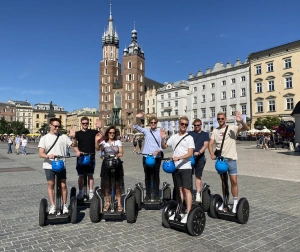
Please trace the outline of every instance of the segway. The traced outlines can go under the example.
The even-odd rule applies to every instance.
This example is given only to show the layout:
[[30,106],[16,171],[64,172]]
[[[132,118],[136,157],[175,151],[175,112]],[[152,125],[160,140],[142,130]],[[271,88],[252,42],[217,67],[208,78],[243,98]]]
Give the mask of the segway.
[[[93,153],[87,153],[81,152],[78,162],[80,165],[85,167],[84,170],[84,175],[83,196],[81,199],[77,199],[77,205],[80,206],[90,207],[90,202],[89,195],[87,190],[87,186],[88,182],[87,183],[88,178],[88,174],[87,173],[91,158],[92,155],[96,155]],[[70,197],[71,199],[74,195],[76,198],[76,188],[74,187],[72,187],[70,193]],[[94,191],[94,193],[97,188],[97,186]]]
[[[163,170],[168,173],[172,173],[173,178],[174,182],[174,187],[177,187],[176,194],[176,200],[171,200],[167,202],[163,209],[162,214],[162,225],[166,228],[172,228],[180,230],[186,232],[192,236],[197,236],[201,235],[205,228],[206,218],[204,210],[197,204],[192,204],[192,207],[188,215],[187,223],[181,223],[181,219],[182,209],[183,204],[180,197],[179,189],[177,185],[177,177],[176,168],[174,163],[172,159],[163,159],[166,160],[163,164]],[[175,212],[175,216],[174,220],[170,220],[170,218]]]
[[[162,191],[162,198],[158,199],[155,199],[154,195],[154,169],[150,169],[150,188],[151,186],[150,200],[145,200],[145,195],[143,185],[140,181],[135,186],[134,190],[136,201],[137,207],[138,205],[138,210],[142,210],[142,205],[149,207],[153,207],[157,208],[163,205],[168,201],[171,199],[171,191],[170,184],[166,182],[163,182]],[[152,155],[154,154],[144,154],[142,155],[146,155],[145,164],[149,167],[154,167],[156,161],[154,156]]]
[[236,213],[232,213],[233,205],[234,204],[229,204],[229,193],[228,176],[227,172],[228,170],[228,166],[224,157],[219,157],[216,161],[215,167],[219,174],[222,176],[225,188],[225,195],[224,200],[223,209],[227,209],[227,211],[224,211],[217,209],[222,205],[223,201],[222,197],[218,194],[213,195],[211,201],[210,210],[210,214],[212,218],[218,218],[227,219],[235,221],[237,220],[240,224],[246,224],[248,221],[250,213],[249,203],[247,199],[245,198],[241,198],[238,202],[236,209]]
[[138,210],[137,209],[135,196],[133,190],[129,188],[123,202],[124,205],[122,213],[118,211],[118,203],[115,197],[116,188],[115,177],[115,172],[118,167],[118,161],[116,155],[110,155],[105,157],[103,161],[110,172],[111,176],[111,194],[110,207],[107,211],[103,211],[104,205],[104,196],[100,188],[96,189],[94,197],[90,200],[90,220],[94,223],[100,222],[102,218],[106,220],[113,219],[111,220],[124,219],[125,216],[128,223],[135,223],[137,218],[137,214]]
[[39,225],[41,226],[45,226],[47,222],[48,223],[66,222],[70,222],[74,225],[77,221],[77,202],[76,195],[74,198],[74,196],[70,198],[70,204],[69,213],[65,214],[64,215],[62,210],[63,206],[62,202],[61,183],[61,178],[60,173],[64,168],[64,163],[62,159],[63,158],[69,158],[69,156],[66,157],[62,156],[56,156],[53,158],[56,158],[52,162],[52,169],[55,173],[55,193],[56,209],[57,209],[55,214],[51,214],[47,211],[48,205],[47,199],[43,198],[40,202],[39,211]]

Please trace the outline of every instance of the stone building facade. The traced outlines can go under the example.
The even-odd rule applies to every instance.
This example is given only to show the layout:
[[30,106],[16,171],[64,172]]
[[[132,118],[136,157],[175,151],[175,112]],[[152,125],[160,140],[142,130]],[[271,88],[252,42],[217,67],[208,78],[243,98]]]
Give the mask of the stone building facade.
[[[132,133],[133,129],[132,127],[136,122],[136,115],[141,112],[145,112],[145,93],[147,87],[157,86],[162,86],[161,84],[145,77],[145,56],[143,51],[137,41],[137,32],[134,28],[131,33],[131,42],[127,48],[123,50],[122,66],[119,62],[119,38],[117,33],[113,26],[113,20],[110,8],[110,15],[108,21],[108,26],[102,37],[102,59],[100,63],[100,78],[99,111],[100,109],[99,117],[104,128],[108,126],[112,112],[112,107],[120,108],[119,120],[121,124],[116,126],[121,129],[121,134],[127,134]],[[142,124],[143,120],[138,122]]]
[[258,117],[277,116],[284,120],[294,120],[291,114],[295,106],[300,99],[300,71],[300,40],[296,41],[253,53],[249,55],[251,79],[252,111],[252,126],[253,126]]
[[9,122],[16,121],[16,106],[13,104],[2,102],[0,102],[0,118],[4,118],[5,120]]
[[199,118],[203,119],[206,126],[215,122],[214,118],[216,118],[218,112],[221,111],[225,112],[227,116],[227,122],[230,124],[234,123],[234,119],[235,111],[239,111],[243,114],[247,116],[247,120],[250,121],[251,114],[250,111],[250,93],[249,70],[249,64],[247,59],[243,64],[238,58],[234,64],[232,64],[228,61],[225,67],[221,62],[216,63],[212,70],[209,66],[204,74],[200,69],[194,77],[193,73],[189,75],[189,88],[187,110],[188,117],[192,119]]
[[95,108],[90,108],[86,107],[84,108],[75,110],[67,114],[67,119],[66,128],[68,133],[70,130],[71,129],[75,129],[73,130],[77,131],[81,130],[81,118],[84,117],[88,117],[89,123],[89,128],[92,129],[97,129],[96,126],[97,120],[99,120],[99,111]]

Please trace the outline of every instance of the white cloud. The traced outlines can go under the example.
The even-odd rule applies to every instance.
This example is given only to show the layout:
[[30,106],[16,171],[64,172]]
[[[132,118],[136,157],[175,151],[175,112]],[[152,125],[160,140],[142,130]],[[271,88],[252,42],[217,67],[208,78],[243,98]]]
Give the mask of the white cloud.
[[219,37],[221,38],[225,38],[229,37],[229,34],[220,34]]
[[179,60],[176,60],[175,63],[181,63],[183,61]]
[[185,29],[183,30],[188,31],[190,26],[191,25],[187,25]]

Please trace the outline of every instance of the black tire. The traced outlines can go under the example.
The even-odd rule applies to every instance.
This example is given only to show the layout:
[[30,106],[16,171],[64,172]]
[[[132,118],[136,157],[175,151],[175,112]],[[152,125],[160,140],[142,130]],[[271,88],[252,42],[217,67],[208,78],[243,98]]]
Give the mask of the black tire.
[[138,211],[136,205],[136,201],[134,193],[133,195],[129,196],[126,200],[125,209],[126,207],[126,217],[127,223],[135,223],[137,219],[137,213]]
[[44,226],[46,225],[47,211],[47,201],[44,197],[40,202],[39,211],[39,224],[40,226]]
[[94,196],[96,192],[99,188],[99,186],[96,186],[94,189]]
[[162,211],[162,225],[166,228],[170,228],[169,222],[169,218],[173,215],[176,210],[177,204],[177,202],[173,200],[171,200],[167,202]]
[[70,199],[75,196],[76,198],[76,188],[74,187],[72,187],[70,193]]
[[136,203],[138,211],[142,209],[142,193],[139,188],[135,187],[134,192]]
[[204,210],[199,206],[194,208],[190,211],[190,212],[188,216],[187,225],[187,229],[188,233],[192,236],[197,236],[201,235],[204,230],[206,222],[206,218]]
[[70,200],[70,212],[71,222],[72,224],[76,224],[77,222],[77,200],[76,196],[73,196]]
[[168,187],[163,191],[163,201],[167,201],[171,200],[171,189],[172,188]]
[[211,196],[210,191],[208,188],[206,191],[205,189],[202,193],[202,207],[205,212],[209,212],[210,206]]
[[95,196],[91,199],[90,204],[90,218],[91,222],[96,223],[100,222],[101,221],[100,206],[100,200],[97,195],[93,195]]
[[176,193],[176,189],[174,186],[173,191],[172,198],[175,202],[177,200],[176,197],[177,199],[176,195],[177,197]]
[[250,209],[248,200],[245,198],[241,198],[238,203],[237,208],[237,218],[239,223],[242,224],[246,224],[248,221],[250,213]]
[[214,218],[219,218],[217,211],[217,208],[221,205],[223,201],[221,196],[217,194],[213,195],[212,195],[210,203],[210,209],[209,207],[211,217]]

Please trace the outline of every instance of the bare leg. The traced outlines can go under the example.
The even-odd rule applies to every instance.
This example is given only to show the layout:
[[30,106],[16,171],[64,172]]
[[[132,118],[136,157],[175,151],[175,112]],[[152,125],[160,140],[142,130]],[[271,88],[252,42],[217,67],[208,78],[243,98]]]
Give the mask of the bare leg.
[[237,175],[230,175],[231,187],[231,191],[234,198],[237,198],[238,196],[238,188],[237,179]]
[[48,194],[51,205],[55,205],[54,200],[54,188],[55,180],[50,180],[52,181],[48,181]]
[[192,196],[191,192],[189,188],[183,188],[183,190],[185,198],[187,210],[186,211],[187,215],[190,211],[192,206]]
[[61,185],[62,195],[63,203],[66,204],[67,202],[67,190],[66,181],[65,179],[61,179]]
[[200,193],[202,185],[202,182],[201,177],[197,177],[196,175],[195,179],[196,191],[196,193]]
[[78,179],[78,184],[79,190],[82,190],[83,188],[84,183],[84,179],[83,176],[79,176]]
[[93,175],[88,175],[88,180],[89,190],[93,190],[94,182],[94,180]]

